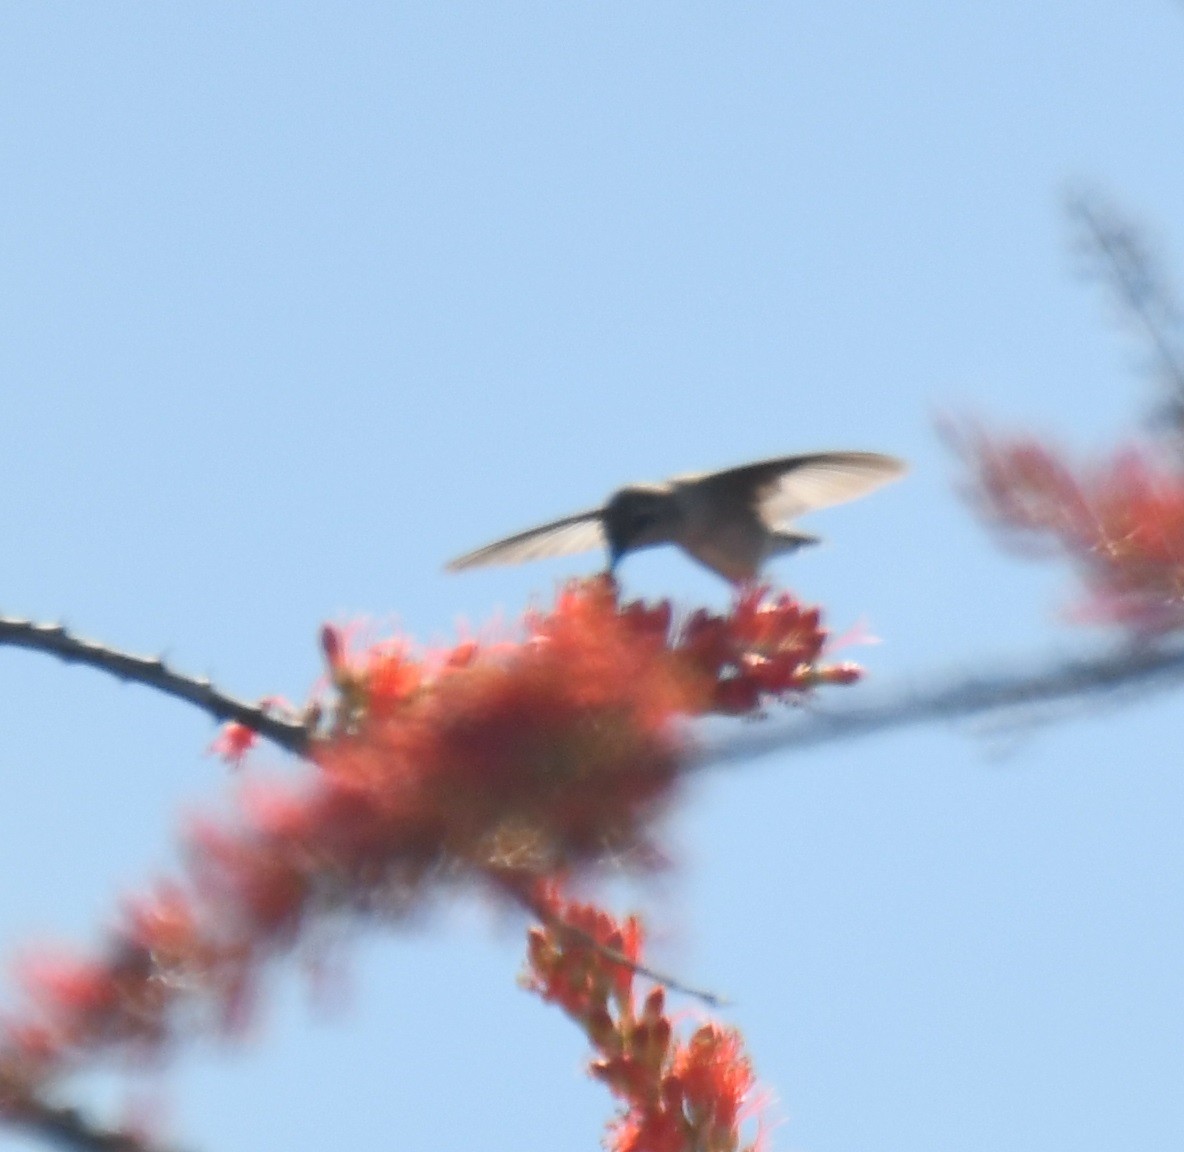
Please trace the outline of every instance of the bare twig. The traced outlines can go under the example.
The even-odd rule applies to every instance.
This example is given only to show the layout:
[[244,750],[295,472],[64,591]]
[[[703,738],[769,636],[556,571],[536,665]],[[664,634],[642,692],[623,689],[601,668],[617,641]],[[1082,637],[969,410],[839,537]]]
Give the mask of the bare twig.
[[1103,282],[1111,291],[1124,315],[1147,340],[1159,374],[1171,391],[1168,406],[1173,423],[1178,426],[1184,422],[1184,355],[1176,335],[1180,324],[1180,315],[1168,277],[1158,265],[1148,241],[1140,228],[1095,194],[1079,193],[1068,198],[1067,213],[1080,231],[1080,247],[1090,260],[1089,274]]
[[88,665],[122,680],[141,684],[194,705],[219,722],[235,721],[293,754],[300,755],[306,751],[310,733],[303,720],[278,714],[266,705],[248,703],[217,690],[208,678],[189,677],[170,669],[162,658],[139,656],[74,636],[59,624],[39,624],[23,619],[0,616],[0,644],[26,648],[53,654],[67,662]]
[[511,884],[510,889],[525,906],[547,926],[568,936],[612,962],[628,970],[670,990],[697,1000],[712,1008],[727,1007],[730,1002],[725,998],[715,993],[688,985],[662,972],[629,957],[620,951],[601,942],[588,932],[556,915],[541,901],[519,886]]
[[619,964],[628,970],[670,990],[697,1000],[711,1008],[729,1007],[730,1000],[716,993],[689,985],[669,975],[640,962],[631,959],[623,953],[598,941],[583,929],[556,918],[543,916],[542,919],[561,933],[571,936],[581,944],[595,951],[613,963]]
[[[1097,658],[1065,661],[1032,672],[1019,669],[965,679],[936,678],[927,686],[892,690],[866,704],[821,713],[775,726],[749,727],[741,734],[706,744],[699,753],[698,766],[707,767],[749,759],[785,750],[856,738],[883,730],[1108,694],[1115,696],[1144,687],[1168,688],[1184,678],[1184,648],[1140,647]],[[71,636],[64,628],[0,616],[0,643],[49,652],[69,662],[84,663],[125,680],[136,682],[194,704],[219,721],[235,720],[297,756],[308,750],[309,729],[301,720],[274,714],[265,706],[249,704],[216,690],[206,678],[190,678],[170,670],[161,659],[140,657]],[[712,994],[680,989],[709,1001]],[[655,978],[674,987],[676,983],[656,973]]]
[[44,1139],[50,1144],[76,1152],[164,1152],[160,1148],[131,1133],[94,1126],[75,1108],[50,1106],[47,1102],[34,1100],[25,1103],[17,1116],[7,1118],[28,1132]]
[[943,677],[924,687],[891,690],[869,703],[828,713],[816,712],[804,719],[759,730],[751,729],[704,746],[699,753],[699,766],[712,767],[790,750],[862,737],[884,730],[935,722],[1107,696],[1118,702],[1136,698],[1136,690],[1169,688],[1184,680],[1184,647],[1165,648],[1132,648],[1100,658],[1064,661],[1033,672],[1020,669],[958,680]]

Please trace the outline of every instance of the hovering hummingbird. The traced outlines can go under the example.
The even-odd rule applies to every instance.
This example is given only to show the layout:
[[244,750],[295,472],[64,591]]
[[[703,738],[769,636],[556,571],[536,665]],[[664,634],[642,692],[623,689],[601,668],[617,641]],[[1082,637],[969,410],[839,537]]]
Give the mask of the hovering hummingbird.
[[674,477],[662,483],[626,485],[612,494],[604,506],[559,519],[497,541],[450,561],[449,571],[571,554],[608,546],[610,572],[627,553],[662,544],[672,544],[735,585],[754,580],[765,560],[820,541],[818,537],[796,531],[791,521],[804,513],[860,497],[904,474],[905,463],[888,455],[850,451],[781,457],[716,472]]

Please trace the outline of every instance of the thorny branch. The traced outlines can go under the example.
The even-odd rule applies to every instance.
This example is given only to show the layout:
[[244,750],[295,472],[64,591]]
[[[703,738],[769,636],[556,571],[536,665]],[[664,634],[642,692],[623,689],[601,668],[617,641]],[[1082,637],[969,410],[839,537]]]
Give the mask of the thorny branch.
[[1096,195],[1083,193],[1071,196],[1067,205],[1068,218],[1080,229],[1080,248],[1089,260],[1088,274],[1102,281],[1112,292],[1120,308],[1148,341],[1160,376],[1171,392],[1167,407],[1174,424],[1184,423],[1184,353],[1175,334],[1180,325],[1180,315],[1167,275],[1161,270],[1145,237],[1137,226]]
[[219,722],[236,721],[289,752],[300,756],[307,749],[309,730],[303,719],[278,714],[266,705],[248,703],[220,691],[206,678],[190,677],[171,669],[162,658],[139,656],[74,636],[60,624],[40,624],[24,619],[0,616],[0,644],[26,648],[53,654],[66,662],[88,665],[125,681],[138,683],[194,705]]
[[[1184,678],[1184,648],[1134,647],[1100,657],[1063,661],[1032,671],[1021,668],[955,681],[943,676],[919,687],[890,690],[868,703],[827,712],[813,712],[808,717],[756,730],[752,729],[703,745],[697,762],[701,768],[733,763],[786,750],[857,738],[884,730],[1049,704],[1105,694],[1118,697],[1126,690],[1150,687],[1168,688]],[[58,625],[42,625],[0,616],[0,646],[7,644],[48,652],[67,661],[86,664],[125,680],[139,683],[195,705],[218,721],[234,720],[297,756],[307,750],[309,730],[304,721],[270,712],[265,706],[248,704],[215,688],[207,678],[193,679],[171,670],[160,659],[140,657],[75,637]]]
[[130,1133],[94,1126],[76,1109],[68,1107],[56,1107],[42,1101],[35,1101],[26,1106],[22,1114],[10,1122],[18,1124],[27,1131],[43,1138],[49,1143],[72,1152],[165,1152],[159,1146],[153,1145]]
[[807,718],[756,731],[752,730],[705,745],[700,753],[699,767],[713,767],[789,750],[862,737],[884,730],[912,726],[931,721],[949,721],[997,712],[1024,709],[1106,695],[1119,704],[1136,698],[1136,690],[1167,689],[1184,679],[1184,647],[1165,648],[1134,647],[1099,658],[1061,661],[1034,672],[1018,669],[954,681],[944,678],[923,686],[886,692],[872,702],[828,712],[815,712]]
[[560,934],[569,936],[597,953],[612,963],[621,965],[628,970],[670,990],[697,1000],[712,1008],[726,1007],[730,1003],[727,998],[710,991],[694,987],[605,945],[577,925],[559,918],[543,901],[533,896],[526,890],[518,889],[516,894],[525,907],[545,925]]

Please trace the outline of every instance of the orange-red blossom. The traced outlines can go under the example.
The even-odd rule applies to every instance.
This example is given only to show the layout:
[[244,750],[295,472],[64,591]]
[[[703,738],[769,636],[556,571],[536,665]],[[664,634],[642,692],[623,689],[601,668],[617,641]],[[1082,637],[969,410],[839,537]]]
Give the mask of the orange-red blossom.
[[[859,675],[854,666],[820,664],[825,637],[817,614],[784,595],[771,599],[759,588],[742,593],[727,616],[698,612],[676,626],[670,605],[619,604],[613,582],[599,577],[563,588],[551,610],[528,613],[520,640],[489,644],[463,643],[449,651],[422,658],[401,638],[352,651],[343,631],[327,626],[322,639],[335,697],[319,711],[324,721],[306,755],[315,771],[296,783],[242,786],[232,818],[194,822],[185,834],[186,866],[182,878],[127,902],[99,955],[83,959],[60,955],[27,962],[21,972],[28,1004],[0,1026],[0,1111],[15,1119],[53,1078],[106,1052],[158,1054],[193,1030],[231,1027],[244,1016],[266,960],[297,945],[314,922],[344,913],[392,920],[447,884],[477,881],[514,896],[550,877],[587,870],[609,859],[644,864],[660,858],[654,828],[690,759],[683,720],[706,713],[753,714],[769,701],[794,697],[821,683],[848,683]],[[706,1029],[675,1060],[681,1085],[692,1086],[732,1043],[727,1034]],[[249,744],[237,733],[223,745],[233,759]],[[614,1079],[620,1070],[608,1056],[601,1074]]]
[[1033,438],[1004,439],[973,432],[955,436],[957,447],[973,468],[973,497],[986,518],[1007,532],[1016,544],[1059,550],[1075,562],[1088,591],[1076,614],[1086,619],[1119,624],[1145,636],[1184,628],[1184,470],[1149,447],[1130,447],[1093,466],[1074,466],[1052,448]]
[[[548,910],[546,926],[530,930],[526,984],[545,999],[557,1004],[583,1028],[596,1054],[589,1069],[622,1103],[622,1110],[611,1128],[605,1145],[613,1152],[741,1152],[741,1124],[757,1111],[756,1080],[738,1032],[707,1022],[696,1029],[688,1039],[680,1039],[666,1010],[664,989],[657,985],[637,1005],[634,992],[637,964],[641,962],[642,928],[634,916],[620,922],[592,905],[562,902],[553,889],[542,899]],[[754,1152],[761,1142],[759,1135],[744,1146],[745,1152]],[[634,967],[613,959],[623,955]]]

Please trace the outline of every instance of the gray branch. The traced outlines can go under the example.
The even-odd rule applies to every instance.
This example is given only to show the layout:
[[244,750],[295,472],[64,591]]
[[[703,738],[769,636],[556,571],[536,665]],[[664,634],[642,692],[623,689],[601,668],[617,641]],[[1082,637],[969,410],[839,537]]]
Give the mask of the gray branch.
[[704,744],[699,753],[699,766],[712,767],[790,750],[868,736],[881,731],[937,721],[947,721],[1000,712],[1028,710],[1057,703],[1074,703],[1105,697],[1119,704],[1141,699],[1148,689],[1164,691],[1184,681],[1184,647],[1177,645],[1169,648],[1135,647],[1093,659],[1065,660],[1033,671],[1023,668],[960,679],[942,676],[927,685],[889,689],[866,703],[844,707],[829,712],[815,711],[804,717],[758,730],[754,728]]
[[72,635],[64,626],[56,624],[39,624],[23,619],[0,616],[0,644],[31,649],[52,654],[67,662],[87,665],[126,681],[138,683],[196,706],[218,722],[236,721],[293,754],[301,755],[306,751],[310,732],[304,720],[279,714],[265,705],[249,703],[219,691],[208,678],[189,677],[171,669],[162,658],[138,656]]
[[27,1131],[41,1137],[53,1145],[76,1152],[164,1152],[131,1133],[95,1126],[77,1110],[69,1107],[56,1107],[45,1102],[35,1100],[27,1103],[12,1120]]
[[1091,274],[1106,284],[1126,318],[1146,340],[1161,377],[1170,389],[1170,413],[1178,424],[1184,411],[1184,355],[1178,342],[1180,316],[1170,281],[1156,259],[1152,247],[1140,229],[1096,193],[1081,192],[1070,197],[1067,207],[1070,218],[1080,230],[1080,247],[1091,259]]
[[[1061,661],[1030,672],[1032,665],[970,678],[936,677],[929,684],[888,689],[864,703],[826,711],[819,710],[783,723],[755,728],[703,744],[697,766],[705,767],[746,760],[782,751],[863,737],[884,730],[1103,696],[1119,699],[1149,689],[1164,690],[1184,680],[1184,647],[1142,646],[1095,658]],[[195,705],[219,722],[236,721],[295,755],[306,752],[311,731],[302,719],[275,713],[263,705],[247,703],[216,689],[207,678],[191,678],[170,669],[162,659],[137,656],[73,636],[60,625],[46,625],[0,616],[0,644],[48,652],[68,662],[85,664],[127,681],[139,683]]]

